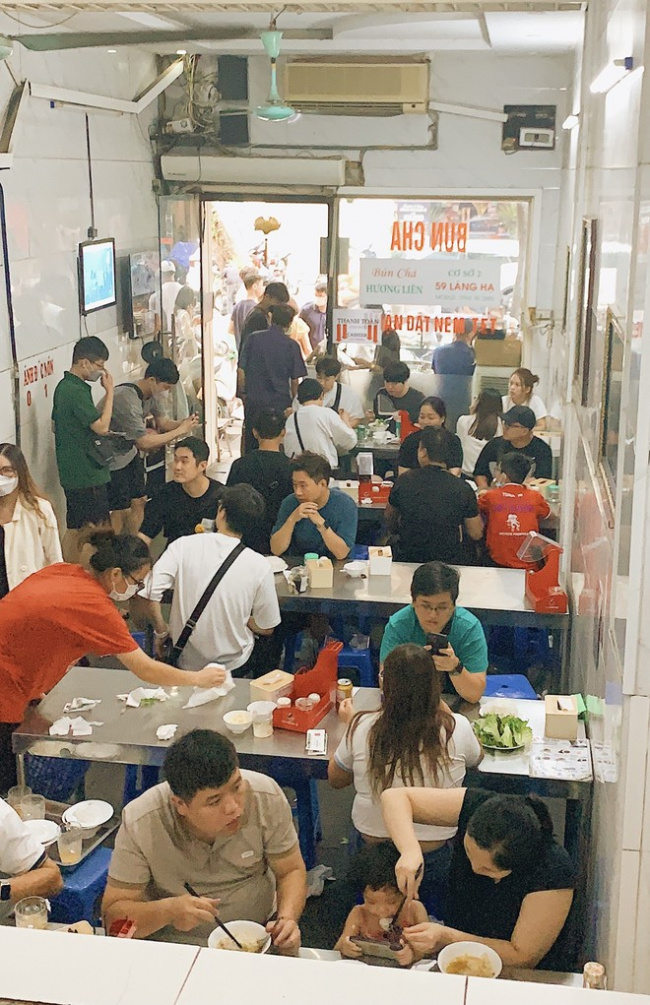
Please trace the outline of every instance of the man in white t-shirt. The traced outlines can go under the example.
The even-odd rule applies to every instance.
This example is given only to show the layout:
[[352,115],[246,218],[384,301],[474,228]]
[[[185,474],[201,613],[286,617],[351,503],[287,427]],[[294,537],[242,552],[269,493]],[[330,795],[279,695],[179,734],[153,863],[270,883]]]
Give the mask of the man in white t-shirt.
[[341,383],[340,378],[342,366],[338,359],[330,356],[324,356],[315,363],[316,377],[324,392],[323,406],[332,410],[339,415],[342,409],[347,414],[350,427],[354,429],[365,419],[365,413],[361,400],[354,390],[349,386]]
[[[216,520],[216,532],[182,537],[172,543],[156,563],[140,596],[146,599],[146,612],[153,625],[157,646],[161,647],[170,634],[175,642],[216,572],[250,529],[263,520],[264,500],[251,485],[241,484],[224,489],[220,497]],[[190,670],[218,662],[238,677],[248,672],[247,664],[252,657],[256,636],[271,636],[281,619],[273,572],[266,558],[246,547],[234,561],[215,590],[179,658],[178,667]],[[162,617],[161,602],[164,592],[170,589],[174,590],[169,628]]]
[[176,281],[175,274],[176,268],[172,260],[166,260],[161,263],[162,297],[162,313],[160,306],[160,295],[157,290],[149,299],[149,310],[157,316],[159,329],[170,333],[172,329],[172,319],[177,295],[182,288],[182,284]]
[[357,439],[348,414],[345,409],[341,409],[338,414],[331,409],[323,407],[324,401],[324,392],[320,382],[312,378],[307,378],[299,385],[297,396],[298,408],[287,421],[284,445],[285,454],[290,458],[300,455],[306,451],[318,454],[327,459],[332,468],[339,467],[339,453],[346,453],[356,445]]
[[25,825],[14,809],[0,798],[0,921],[8,917],[16,903],[21,899],[32,896],[48,897],[59,893],[63,888],[63,881],[59,868],[47,855],[42,845]]

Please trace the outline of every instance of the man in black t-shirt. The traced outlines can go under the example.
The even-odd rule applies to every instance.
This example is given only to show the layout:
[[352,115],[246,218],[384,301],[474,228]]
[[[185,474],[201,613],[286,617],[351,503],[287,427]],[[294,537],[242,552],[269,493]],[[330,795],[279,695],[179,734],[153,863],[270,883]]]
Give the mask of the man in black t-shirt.
[[420,405],[425,397],[423,393],[409,386],[410,370],[404,362],[394,362],[387,365],[383,370],[384,386],[375,396],[373,406],[375,417],[381,417],[401,410],[408,411],[412,423],[418,422]]
[[241,329],[239,345],[239,352],[241,357],[247,339],[252,333],[267,330],[269,326],[269,308],[275,305],[288,304],[290,300],[289,292],[285,284],[280,282],[270,282],[265,288],[264,293],[257,306],[253,308],[247,316]]
[[532,435],[536,422],[535,412],[525,406],[515,405],[502,415],[503,425],[503,434],[488,441],[479,456],[474,469],[474,479],[479,490],[490,488],[497,466],[504,453],[517,453],[525,455],[531,459],[531,467],[527,478],[552,479],[553,458],[550,446],[539,437]]
[[419,470],[411,470],[400,476],[391,491],[386,511],[386,520],[389,530],[398,533],[399,538],[392,550],[397,561],[422,563],[437,560],[452,564],[471,564],[473,555],[466,539],[479,541],[483,534],[483,523],[479,513],[475,493],[465,481],[453,475],[447,470],[453,451],[453,435],[444,428],[429,427],[423,431],[418,449]]
[[146,505],[140,536],[148,545],[162,531],[169,544],[181,537],[197,533],[197,526],[213,531],[220,497],[224,487],[220,482],[207,477],[205,473],[209,458],[208,444],[196,437],[187,437],[176,445],[174,455],[173,480],[160,489]]
[[263,554],[271,554],[269,539],[282,501],[293,492],[291,462],[280,449],[285,433],[286,418],[282,412],[265,408],[253,418],[253,433],[259,448],[232,462],[227,482],[228,486],[244,483],[253,486],[262,496],[266,504],[264,517],[253,531],[246,534],[244,539],[247,546]]

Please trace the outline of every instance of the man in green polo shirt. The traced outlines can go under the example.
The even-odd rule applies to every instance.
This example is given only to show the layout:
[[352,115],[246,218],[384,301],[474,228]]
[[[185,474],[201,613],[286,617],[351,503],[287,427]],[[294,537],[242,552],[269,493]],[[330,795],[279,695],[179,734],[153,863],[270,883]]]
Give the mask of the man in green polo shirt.
[[448,639],[447,647],[432,657],[436,670],[447,674],[455,691],[468,702],[478,702],[485,690],[488,656],[486,640],[480,621],[464,608],[456,606],[459,590],[459,574],[455,569],[441,562],[434,561],[423,564],[415,571],[411,586],[412,604],[395,613],[386,624],[380,652],[380,663],[382,667],[387,655],[400,644],[409,643],[426,646],[429,633],[444,634]]
[[[63,540],[63,552],[67,561],[78,562],[80,530],[88,525],[101,526],[110,524],[107,487],[110,481],[110,470],[97,454],[95,442],[97,435],[106,435],[109,431],[113,405],[113,377],[104,369],[110,353],[101,339],[91,336],[80,339],[74,346],[71,369],[66,372],[54,391],[52,416],[58,473],[66,498],[67,509],[66,520],[67,531]],[[90,383],[100,380],[106,395],[101,411],[94,405]]]

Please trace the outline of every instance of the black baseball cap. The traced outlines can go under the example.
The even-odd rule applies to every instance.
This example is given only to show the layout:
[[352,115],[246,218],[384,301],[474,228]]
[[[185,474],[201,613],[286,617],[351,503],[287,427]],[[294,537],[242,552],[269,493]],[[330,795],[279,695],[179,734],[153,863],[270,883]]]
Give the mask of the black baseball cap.
[[503,422],[509,425],[517,424],[522,426],[531,430],[535,427],[537,421],[535,414],[531,408],[521,405],[515,405],[506,412],[501,415]]

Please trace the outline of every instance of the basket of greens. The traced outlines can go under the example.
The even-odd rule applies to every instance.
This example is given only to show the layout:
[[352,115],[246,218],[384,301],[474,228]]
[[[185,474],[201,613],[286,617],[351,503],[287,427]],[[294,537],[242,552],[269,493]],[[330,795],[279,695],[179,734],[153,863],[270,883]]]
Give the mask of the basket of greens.
[[513,715],[500,715],[492,713],[481,717],[473,725],[474,732],[484,749],[490,751],[521,751],[532,739],[532,731],[527,721]]

